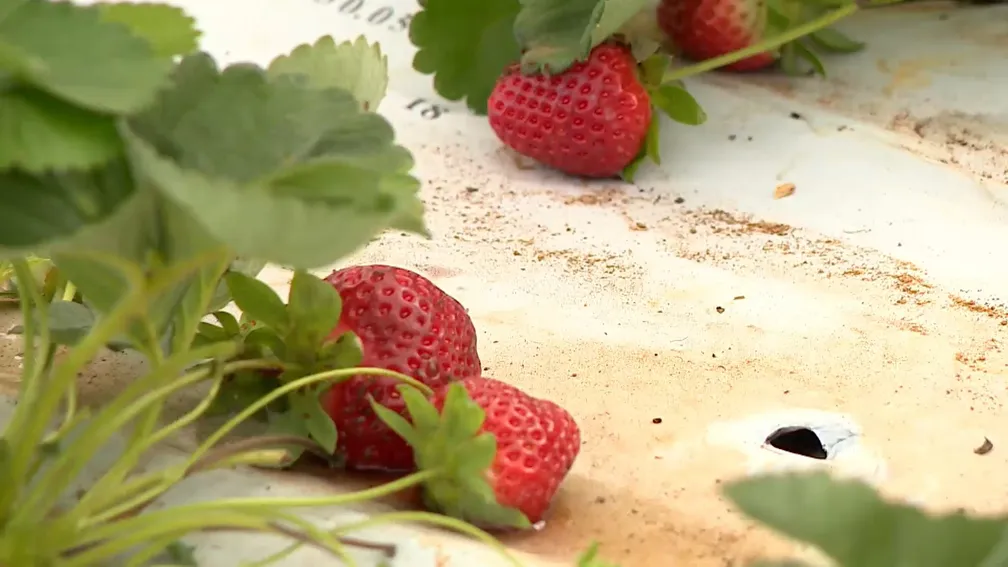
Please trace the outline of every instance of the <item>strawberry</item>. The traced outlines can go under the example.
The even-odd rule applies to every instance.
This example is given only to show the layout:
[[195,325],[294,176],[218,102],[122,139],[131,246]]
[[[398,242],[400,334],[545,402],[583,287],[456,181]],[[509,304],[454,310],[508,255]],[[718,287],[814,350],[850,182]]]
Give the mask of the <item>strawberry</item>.
[[[434,388],[443,386],[453,379],[463,379],[481,375],[481,366],[476,347],[476,333],[471,320],[461,304],[423,276],[405,269],[382,265],[352,266],[336,271],[324,279],[339,292],[343,303],[341,318],[329,338],[336,338],[350,330],[359,337],[363,353],[361,366],[382,368],[404,373]],[[377,419],[369,403],[369,396],[397,412],[405,411],[405,407],[395,386],[400,383],[392,379],[358,376],[335,385],[322,398],[323,407],[335,423],[338,433],[337,453],[350,469],[411,470],[414,465],[412,451],[406,443]]]
[[[746,48],[762,40],[767,26],[768,14],[766,0],[661,0],[657,8],[657,19],[659,27],[685,56],[695,60],[706,60]],[[752,71],[768,67],[776,61],[775,53],[767,51],[729,64],[722,68],[735,71]]]
[[554,402],[535,398],[509,384],[489,378],[469,378],[436,390],[433,398],[428,402],[417,389],[401,387],[413,426],[397,413],[375,405],[380,417],[413,446],[418,468],[436,473],[423,487],[424,502],[430,509],[486,527],[527,527],[542,521],[561,483],[573,465],[580,448],[580,431],[572,416]]
[[499,79],[488,100],[488,116],[491,127],[504,144],[521,154],[566,173],[586,177],[611,177],[619,175],[641,152],[652,118],[650,98],[638,75],[636,62],[628,47],[614,43],[603,43],[592,50],[585,61],[576,62],[564,72],[553,76],[542,74],[524,75],[517,64],[508,67]]

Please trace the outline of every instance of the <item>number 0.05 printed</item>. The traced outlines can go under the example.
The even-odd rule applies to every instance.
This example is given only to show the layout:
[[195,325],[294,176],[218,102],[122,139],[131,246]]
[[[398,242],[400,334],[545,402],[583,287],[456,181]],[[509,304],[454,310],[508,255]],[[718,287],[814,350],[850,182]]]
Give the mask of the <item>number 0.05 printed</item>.
[[370,3],[365,0],[315,0],[319,4],[337,7],[339,13],[370,25],[377,26],[382,26],[392,32],[403,32],[408,30],[413,13],[400,13],[394,7],[387,5],[381,5]]

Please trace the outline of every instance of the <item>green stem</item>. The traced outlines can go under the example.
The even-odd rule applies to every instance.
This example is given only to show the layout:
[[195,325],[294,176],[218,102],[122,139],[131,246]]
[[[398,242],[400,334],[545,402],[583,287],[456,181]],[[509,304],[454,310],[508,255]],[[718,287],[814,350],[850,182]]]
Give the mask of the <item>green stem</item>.
[[662,82],[667,83],[711,71],[761,53],[779,48],[785,44],[798,39],[818,30],[829,26],[844,18],[849,16],[858,10],[857,4],[852,3],[834,11],[826,13],[812,21],[790,29],[769,39],[760,42],[749,47],[678,69],[670,71],[665,75]]
[[[133,382],[109,404],[83,429],[76,443],[58,456],[32,487],[32,493],[24,501],[18,515],[41,517],[48,513],[55,504],[63,487],[72,482],[105,443],[152,404],[163,403],[166,396],[205,378],[205,374],[194,373],[178,378],[178,374],[193,362],[207,358],[232,356],[237,346],[226,343],[218,343],[174,356],[142,378]],[[105,476],[92,486],[90,491],[75,509],[79,510],[89,494],[101,494],[119,484],[135,463],[134,455],[123,453]],[[121,475],[108,480],[113,474]]]
[[[20,400],[13,420],[4,435],[12,447],[9,482],[17,486],[29,486],[27,475],[37,457],[37,449],[44,436],[48,425],[57,411],[61,399],[82,368],[90,362],[101,348],[123,328],[128,320],[143,308],[145,299],[142,275],[133,265],[110,258],[103,258],[109,268],[119,269],[128,283],[128,292],[114,310],[96,324],[84,339],[69,351],[61,363],[54,368],[43,392],[27,392],[27,397]],[[31,380],[26,389],[39,388],[38,380]],[[43,337],[47,338],[48,334],[44,328]]]
[[[193,362],[232,355],[237,346],[230,343],[217,343],[174,355],[143,378],[132,383],[109,404],[102,411],[81,435],[81,445],[74,448],[75,453],[61,463],[61,474],[76,474],[87,460],[87,456],[97,451],[104,442],[152,404],[163,403],[165,397],[181,389],[207,379],[211,369],[203,367],[178,377],[179,373]],[[90,515],[96,501],[113,501],[117,490],[147,447],[144,443],[137,443],[126,450],[106,473],[92,485],[91,489],[77,504],[74,510],[82,518]],[[53,476],[39,481],[39,487],[47,480],[57,485],[59,481]],[[54,474],[57,467],[54,463]]]
[[[76,540],[78,547],[61,563],[61,567],[85,567],[106,564],[112,559],[137,545],[154,540],[177,539],[192,532],[212,530],[244,530],[260,532],[274,532],[318,545],[341,559],[346,558],[346,552],[336,538],[301,518],[277,511],[271,511],[267,514],[218,509],[204,511],[200,516],[180,513],[181,508],[166,509],[99,526],[89,530],[80,532]],[[280,522],[298,527],[301,531],[285,528]]]
[[[216,380],[209,395],[198,406],[183,417],[152,435],[139,449],[133,459],[127,459],[125,455],[101,478],[93,485],[91,490],[80,499],[74,512],[80,515],[82,525],[90,525],[105,521],[145,505],[165,492],[188,474],[186,467],[179,467],[174,471],[165,471],[151,475],[161,480],[156,483],[145,481],[143,476],[131,482],[124,482],[125,477],[132,468],[132,463],[146,450],[167,438],[199,417],[212,401],[221,384],[220,380]],[[277,363],[267,360],[240,360],[223,365],[218,374],[226,375],[243,370],[275,367]],[[179,380],[189,385],[212,376],[205,369],[199,369],[182,376]],[[147,482],[154,485],[139,493],[133,490],[133,484]],[[203,352],[212,345],[196,351]]]
[[76,294],[76,286],[72,282],[68,281],[67,282],[62,295],[62,300],[68,302],[73,301]]
[[292,381],[270,392],[246,408],[223,425],[219,429],[209,436],[199,448],[191,454],[189,462],[190,466],[196,462],[217,443],[244,421],[265,408],[274,401],[296,390],[316,383],[327,382],[336,383],[357,376],[390,377],[419,389],[428,396],[432,395],[432,389],[413,378],[404,374],[380,368],[346,368],[322,372]]

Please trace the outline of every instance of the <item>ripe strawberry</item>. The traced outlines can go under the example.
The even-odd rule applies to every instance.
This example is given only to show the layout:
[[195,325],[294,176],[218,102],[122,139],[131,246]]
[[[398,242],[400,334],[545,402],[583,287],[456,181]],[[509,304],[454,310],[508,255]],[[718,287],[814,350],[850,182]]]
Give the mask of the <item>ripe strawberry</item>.
[[564,72],[553,76],[522,74],[518,65],[511,65],[500,77],[488,100],[488,113],[490,125],[502,142],[521,154],[566,173],[586,177],[611,177],[619,175],[637,157],[645,143],[652,116],[650,96],[638,76],[637,63],[628,47],[614,43],[604,43],[594,48],[586,60],[574,64]]
[[[657,19],[659,27],[685,56],[700,61],[716,57],[748,47],[762,40],[767,26],[767,0],[661,0],[657,8]],[[723,68],[735,71],[751,71],[768,67],[776,61],[774,53],[767,51],[727,65]]]
[[[350,330],[360,338],[363,352],[362,366],[383,368],[407,374],[434,388],[443,386],[453,379],[463,379],[481,375],[481,366],[476,347],[476,333],[471,320],[461,304],[423,276],[405,269],[382,265],[352,266],[336,271],[324,279],[339,292],[343,302],[342,314],[338,325],[331,334],[332,339]],[[338,454],[345,458],[346,467],[354,469],[411,470],[414,466],[412,451],[403,440],[377,419],[369,403],[369,396],[395,411],[402,412],[405,407],[393,379],[360,376],[337,384],[322,398],[323,407],[334,421],[338,432]]]
[[[436,390],[433,399],[428,401],[415,389],[404,388],[403,394],[415,427],[398,415],[379,407],[382,418],[412,445],[420,470],[441,472],[424,484],[424,503],[431,509],[486,527],[528,527],[528,523],[514,514],[516,509],[533,525],[543,519],[556,492],[572,466],[580,449],[580,432],[572,416],[554,402],[535,398],[504,382],[487,378],[470,378]],[[496,439],[496,446],[487,443],[486,433]]]

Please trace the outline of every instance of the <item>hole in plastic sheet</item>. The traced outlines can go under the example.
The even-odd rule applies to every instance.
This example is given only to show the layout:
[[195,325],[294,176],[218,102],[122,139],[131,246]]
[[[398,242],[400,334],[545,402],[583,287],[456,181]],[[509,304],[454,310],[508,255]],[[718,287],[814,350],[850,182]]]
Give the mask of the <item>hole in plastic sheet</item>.
[[829,455],[820,437],[811,428],[798,426],[779,427],[767,437],[764,443],[782,451],[809,458],[823,460],[827,459]]

